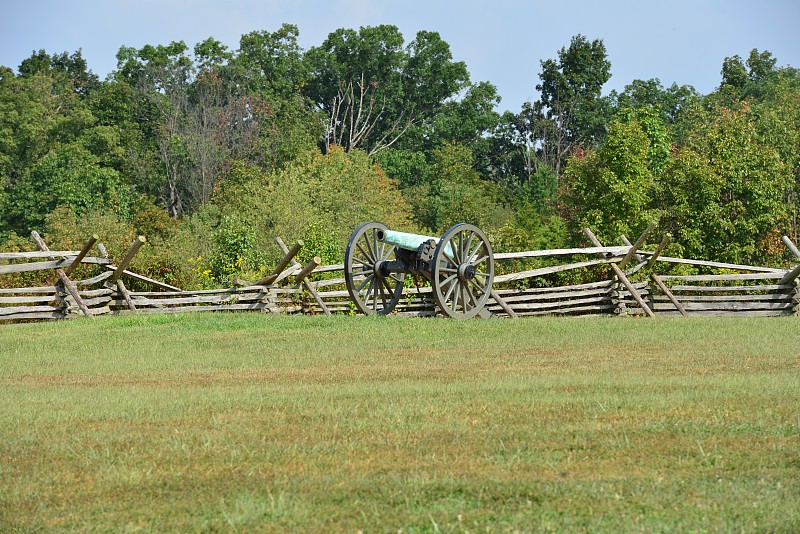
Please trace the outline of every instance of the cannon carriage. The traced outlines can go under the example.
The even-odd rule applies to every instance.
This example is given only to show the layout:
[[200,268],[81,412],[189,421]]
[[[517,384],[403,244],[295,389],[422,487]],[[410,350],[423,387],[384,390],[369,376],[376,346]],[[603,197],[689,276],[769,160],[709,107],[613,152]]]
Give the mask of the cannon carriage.
[[345,279],[348,291],[356,307],[363,313],[369,315],[387,315],[393,311],[401,297],[407,276],[419,276],[430,282],[434,300],[438,308],[445,316],[461,319],[490,315],[484,307],[491,294],[494,275],[494,256],[488,239],[478,227],[463,223],[452,226],[439,238],[393,231],[381,223],[369,222],[358,227],[349,240],[345,255]]

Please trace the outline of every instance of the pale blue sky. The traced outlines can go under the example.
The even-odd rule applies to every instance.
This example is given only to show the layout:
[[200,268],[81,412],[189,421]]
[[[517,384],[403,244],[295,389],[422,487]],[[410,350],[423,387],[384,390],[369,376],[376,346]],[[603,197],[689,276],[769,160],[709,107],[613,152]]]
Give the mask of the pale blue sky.
[[620,89],[635,79],[659,78],[666,87],[673,82],[692,85],[704,95],[718,87],[723,58],[737,54],[746,58],[752,48],[771,51],[781,65],[800,67],[800,3],[796,0],[709,0],[645,1],[623,0],[592,1],[450,0],[231,0],[223,1],[201,0],[73,0],[0,0],[0,64],[15,69],[34,50],[44,48],[49,53],[82,50],[90,68],[103,79],[116,65],[115,54],[121,45],[138,47],[183,39],[190,47],[211,35],[236,50],[240,35],[256,30],[275,31],[284,21],[298,25],[303,48],[320,44],[333,29],[392,24],[399,27],[408,43],[420,29],[438,31],[451,46],[455,59],[466,62],[473,81],[488,81],[496,85],[503,100],[499,108],[518,111],[523,101],[535,99],[541,60],[551,58],[577,34],[604,40],[612,66],[612,77],[604,90]]

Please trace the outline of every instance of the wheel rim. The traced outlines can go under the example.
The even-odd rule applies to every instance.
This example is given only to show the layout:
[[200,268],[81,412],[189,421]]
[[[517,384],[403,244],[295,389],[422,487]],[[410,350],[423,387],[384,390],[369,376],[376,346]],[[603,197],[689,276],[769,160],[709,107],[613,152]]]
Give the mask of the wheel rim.
[[386,276],[381,272],[380,263],[394,259],[396,247],[382,242],[377,237],[378,231],[389,229],[385,225],[375,222],[362,224],[353,234],[348,243],[345,255],[345,279],[348,291],[356,307],[363,313],[369,315],[385,315],[391,312],[401,298],[405,273],[390,273]]
[[491,292],[494,275],[494,262],[492,249],[488,239],[478,227],[468,224],[458,224],[447,230],[437,245],[434,256],[433,282],[434,298],[440,310],[449,317],[463,319],[474,317],[482,310]]

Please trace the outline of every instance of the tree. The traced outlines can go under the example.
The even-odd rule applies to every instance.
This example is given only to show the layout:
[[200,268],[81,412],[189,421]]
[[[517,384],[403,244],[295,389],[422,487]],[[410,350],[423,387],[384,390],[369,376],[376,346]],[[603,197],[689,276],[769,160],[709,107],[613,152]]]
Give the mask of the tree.
[[604,136],[608,104],[601,96],[602,87],[610,77],[610,66],[603,41],[599,39],[589,42],[582,34],[572,38],[569,48],[563,48],[559,51],[557,60],[549,59],[541,62],[542,70],[540,74],[541,83],[535,88],[542,93],[539,102],[524,105],[522,113],[529,145],[538,149],[540,159],[560,176],[563,165],[574,147],[581,145],[591,146]]
[[734,56],[725,58],[723,64],[721,72],[722,80],[721,86],[728,86],[742,91],[746,86],[749,80],[748,72],[740,56],[734,55]]
[[194,46],[194,56],[196,64],[201,71],[208,72],[216,71],[224,67],[234,56],[229,50],[227,46],[212,37],[210,37]]
[[489,135],[494,132],[500,122],[500,115],[495,109],[501,100],[494,85],[487,82],[482,82],[468,86],[461,98],[446,101],[437,112],[418,129],[417,135],[422,138],[418,143],[424,140],[431,146],[440,146],[446,142],[459,144],[470,149],[473,154],[476,170],[486,179],[492,179],[499,182],[504,181],[504,177],[493,172],[492,151],[492,141]]
[[451,225],[461,222],[467,222],[478,226],[487,231],[501,226],[511,218],[511,212],[504,206],[500,187],[496,184],[482,180],[474,169],[473,153],[467,148],[456,143],[445,143],[434,151],[434,159],[431,169],[432,177],[429,183],[419,185],[407,191],[417,222],[436,234],[441,234]]
[[691,135],[666,167],[659,189],[658,204],[662,213],[662,226],[675,236],[676,242],[684,247],[684,253],[691,257],[709,258],[738,263],[771,262],[774,249],[768,245],[769,239],[780,235],[787,223],[787,208],[784,197],[790,183],[790,170],[775,149],[761,141],[751,106],[740,102],[740,110],[721,107],[696,112],[692,117]]
[[770,88],[777,80],[780,71],[775,67],[777,62],[770,52],[765,50],[760,53],[756,48],[752,49],[745,63],[740,56],[725,57],[721,71],[722,79],[719,96],[724,98],[731,92],[736,99],[744,99],[748,97],[753,97],[757,99],[763,99]]
[[751,51],[747,61],[747,65],[749,69],[750,80],[756,83],[762,82],[768,78],[773,76],[776,72],[775,66],[777,61],[769,51],[758,52],[754,47]]
[[70,206],[78,215],[91,208],[101,207],[121,216],[128,215],[134,198],[117,171],[100,165],[98,159],[87,150],[76,143],[52,148],[50,152],[29,168],[11,189],[8,212],[10,220],[14,221],[13,228],[24,232],[36,228],[41,229],[46,216],[58,206]]
[[347,151],[360,147],[372,155],[396,143],[412,125],[420,124],[441,108],[445,101],[458,93],[469,82],[466,67],[462,62],[453,62],[449,45],[441,39],[438,33],[422,31],[405,48],[403,36],[395,26],[382,25],[374,27],[362,27],[359,31],[340,29],[330,34],[320,47],[313,47],[304,55],[311,76],[303,92],[327,115],[328,121],[324,144],[326,148],[335,145],[343,146]]
[[[235,55],[231,57],[223,76],[246,90],[237,93],[258,94],[265,98],[274,97],[284,100],[295,98],[307,81],[306,65],[303,60],[303,53],[298,43],[299,31],[295,25],[284,24],[275,32],[255,31],[241,36],[239,49]],[[214,48],[219,50],[219,45],[215,43]]]
[[671,141],[667,126],[659,107],[642,106],[637,108],[622,108],[617,110],[615,117],[616,121],[627,123],[636,122],[643,132],[649,139],[649,147],[647,157],[647,167],[652,176],[657,177],[669,160],[671,147]]
[[495,165],[494,158],[495,142],[492,135],[497,128],[500,121],[500,115],[494,110],[500,100],[495,87],[487,82],[483,82],[476,84],[470,84],[461,97],[448,100],[429,118],[416,125],[411,126],[403,137],[391,147],[382,150],[375,155],[388,175],[398,180],[401,188],[429,182],[434,149],[446,143],[455,143],[472,150],[475,168],[484,179],[504,182],[506,177]]
[[[296,29],[285,25],[278,33],[256,32],[242,36],[242,49],[236,54],[229,53],[224,45],[211,38],[195,45],[195,60],[188,56],[188,47],[182,42],[154,46],[148,45],[139,50],[123,47],[118,54],[118,68],[114,75],[116,89],[107,95],[122,119],[140,133],[131,150],[131,159],[139,163],[130,169],[141,189],[154,197],[175,217],[187,215],[209,200],[220,182],[224,179],[233,161],[270,167],[280,165],[316,141],[318,132],[303,100],[291,95],[296,89],[289,78],[291,65],[300,65],[300,55],[295,43]],[[133,103],[128,109],[118,97],[126,94]]]
[[782,162],[786,165],[786,178],[789,183],[784,194],[784,201],[789,211],[788,226],[786,230],[794,242],[800,242],[800,175],[800,71],[790,68],[782,68],[777,71],[767,90],[763,92],[760,100],[749,100],[751,120],[757,132],[760,143],[764,146],[774,148],[778,153]]
[[427,154],[422,150],[404,149],[391,147],[379,152],[374,157],[386,174],[397,181],[402,190],[415,186],[427,184],[431,178],[431,166],[427,159]]
[[690,85],[679,86],[675,83],[665,89],[658,78],[647,80],[635,80],[626,86],[620,94],[612,90],[609,97],[613,109],[618,110],[629,108],[635,110],[643,108],[651,108],[659,113],[664,124],[673,124],[678,121],[681,113],[695,104],[699,101],[699,93]]
[[69,56],[66,52],[49,56],[43,48],[23,61],[19,67],[19,75],[23,77],[29,77],[39,74],[48,73],[69,82],[62,85],[70,88],[77,94],[83,97],[87,96],[100,85],[99,78],[88,69],[88,65],[83,57],[80,49]]
[[74,86],[76,81],[51,65],[65,59],[71,61],[66,54],[51,56],[42,51],[23,63],[24,75],[16,76],[6,69],[0,80],[0,185],[3,189],[0,205],[0,231],[13,230],[25,234],[35,227],[40,229],[46,215],[58,205],[69,205],[79,211],[93,205],[109,203],[112,209],[124,211],[131,200],[126,181],[112,165],[119,156],[119,137],[113,129],[97,124],[97,119],[87,105],[88,98]]
[[565,174],[565,182],[559,194],[559,202],[569,213],[567,218],[575,235],[579,235],[582,227],[590,227],[602,241],[615,242],[620,235],[641,232],[649,216],[647,210],[652,192],[652,175],[649,168],[651,160],[651,141],[638,121],[633,118],[626,121],[615,120],[610,123],[606,139],[596,150],[576,151],[570,159]]
[[357,226],[366,221],[381,221],[394,229],[411,231],[409,216],[411,210],[396,185],[365,152],[355,149],[346,153],[342,147],[333,146],[327,154],[321,154],[316,148],[307,151],[281,169],[265,171],[255,166],[247,166],[235,163],[228,178],[213,199],[188,219],[197,229],[198,247],[212,245],[204,254],[217,259],[214,267],[218,273],[231,272],[230,261],[241,255],[248,264],[259,258],[256,253],[274,250],[275,260],[279,254],[274,246],[273,236],[280,236],[287,240],[304,239],[308,250],[319,252],[328,262],[340,262],[347,240]]

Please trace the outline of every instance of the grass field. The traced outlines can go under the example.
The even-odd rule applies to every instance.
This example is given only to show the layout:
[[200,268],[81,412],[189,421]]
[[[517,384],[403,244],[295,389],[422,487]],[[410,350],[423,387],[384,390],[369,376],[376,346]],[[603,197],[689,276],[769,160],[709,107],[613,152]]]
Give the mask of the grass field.
[[548,319],[472,321],[350,317],[275,317],[256,314],[194,315],[108,318],[0,327],[0,531],[248,531],[482,532],[489,531],[800,532],[800,324],[796,319]]

